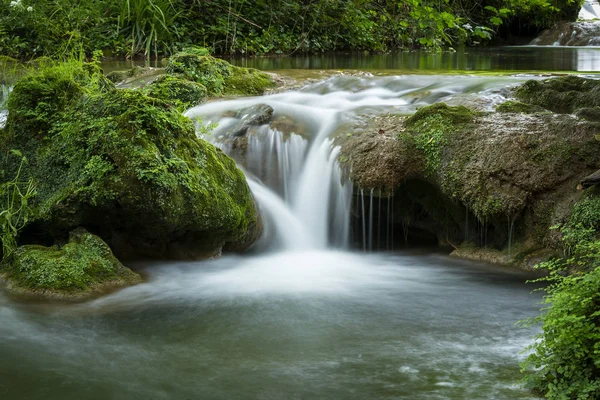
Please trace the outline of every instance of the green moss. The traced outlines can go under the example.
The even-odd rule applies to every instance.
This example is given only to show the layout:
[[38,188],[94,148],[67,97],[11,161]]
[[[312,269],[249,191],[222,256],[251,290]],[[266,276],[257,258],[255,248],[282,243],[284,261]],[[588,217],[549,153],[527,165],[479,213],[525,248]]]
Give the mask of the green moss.
[[271,76],[255,69],[232,67],[232,74],[225,79],[225,88],[224,92],[227,94],[240,95],[260,95],[264,94],[266,90],[276,86]]
[[169,75],[164,75],[159,77],[149,85],[144,88],[144,91],[148,96],[162,100],[176,107],[182,111],[196,105],[200,104],[207,96],[207,89],[201,84],[195,82]]
[[407,128],[413,129],[425,120],[433,116],[438,116],[442,118],[450,124],[460,124],[473,122],[476,113],[468,108],[463,106],[451,107],[444,103],[435,103],[435,104],[419,109],[415,114],[406,120],[406,124]]
[[597,107],[588,107],[582,108],[576,112],[577,117],[590,121],[595,122],[600,122],[600,106],[595,106]]
[[209,95],[233,94],[236,95],[256,95],[263,94],[266,89],[275,86],[273,79],[267,74],[257,70],[244,68],[236,67],[223,60],[211,56],[200,51],[187,49],[172,56],[168,61],[166,69],[167,73],[178,76],[191,81],[199,83],[206,87]]
[[108,285],[113,286],[121,286],[134,284],[142,281],[138,275],[122,265],[116,258],[107,244],[98,237],[89,233],[83,229],[77,229],[70,233],[69,242],[63,246],[46,247],[37,245],[28,245],[19,247],[8,260],[4,261],[0,270],[9,282],[9,286],[17,290],[44,294],[52,296],[78,296]]
[[501,104],[496,107],[496,111],[504,113],[519,113],[530,114],[538,112],[545,111],[541,107],[529,104],[524,103],[519,101],[510,100]]
[[430,176],[434,175],[438,170],[441,164],[442,155],[442,151],[448,140],[448,136],[461,130],[465,124],[474,122],[475,113],[471,110],[463,106],[451,107],[444,103],[437,103],[430,106],[420,109],[412,116],[406,120],[405,124],[414,141],[415,147],[423,153],[426,165],[426,174]]
[[581,108],[588,107],[595,107],[600,106],[600,81],[593,79],[587,79],[574,76],[567,76],[541,81],[531,80],[516,89],[516,95],[518,99],[529,104],[539,106],[551,111],[558,113],[572,113]]
[[[34,86],[28,81],[16,85],[9,102],[18,106],[18,119],[12,114],[7,127],[12,133],[11,148],[21,148],[30,161],[32,176],[38,184],[38,195],[30,228],[52,237],[58,237],[79,226],[93,226],[110,245],[121,244],[140,255],[162,257],[178,257],[179,250],[187,256],[216,254],[225,242],[234,242],[247,236],[248,229],[256,224],[258,216],[244,176],[231,158],[210,144],[197,138],[193,123],[164,101],[148,97],[143,92],[126,89],[98,90],[81,89],[76,77],[61,76],[56,89],[53,85],[55,71],[50,69],[36,77]],[[35,124],[41,117],[30,109],[40,107],[32,101],[46,94],[59,92],[63,87],[79,89],[69,92],[72,96],[43,119],[43,127]],[[30,140],[31,131],[34,127],[45,140]]]

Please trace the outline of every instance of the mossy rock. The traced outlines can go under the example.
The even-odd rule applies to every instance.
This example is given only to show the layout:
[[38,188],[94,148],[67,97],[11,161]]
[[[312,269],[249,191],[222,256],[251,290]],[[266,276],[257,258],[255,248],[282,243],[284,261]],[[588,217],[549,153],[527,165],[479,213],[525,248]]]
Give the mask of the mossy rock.
[[69,108],[91,90],[99,91],[112,88],[114,86],[101,75],[99,68],[95,64],[65,63],[58,65],[53,65],[31,73],[19,80],[15,86],[17,94],[9,96],[8,103],[9,115],[7,127],[18,127],[22,134],[32,137],[43,138],[61,113]]
[[521,102],[519,101],[509,100],[500,104],[496,107],[496,111],[503,113],[517,113],[530,114],[538,112],[542,112],[545,110],[541,107]]
[[201,52],[187,49],[172,56],[168,61],[166,69],[168,74],[175,75],[191,81],[199,83],[206,87],[209,95],[220,95],[224,94],[239,95],[259,95],[264,93],[266,89],[277,86],[269,74],[252,69],[236,67],[225,61],[211,56]]
[[225,84],[224,94],[233,95],[260,95],[264,94],[266,90],[270,89],[276,86],[274,81],[270,75],[255,69],[243,68],[232,66],[230,75],[226,77],[224,82]]
[[588,107],[595,107],[600,106],[600,80],[582,78],[574,76],[565,76],[541,81],[531,80],[516,89],[516,97],[520,100],[526,103],[542,107],[545,109],[558,113],[572,113],[581,108]]
[[[87,81],[79,76],[82,72],[74,73],[70,81],[66,75],[55,80],[55,70],[43,71],[16,84],[9,100],[8,138],[0,139],[4,152],[14,148],[20,149],[29,160],[28,172],[38,185],[33,217],[23,233],[23,238],[60,238],[76,227],[85,226],[108,242],[119,257],[198,258],[216,255],[227,242],[237,248],[249,245],[257,235],[258,217],[255,205],[244,176],[232,160],[219,149],[197,137],[193,123],[164,101],[149,97],[140,91],[125,89],[94,90],[95,74],[87,74]],[[41,115],[35,112],[40,106],[34,99],[49,98],[53,93],[60,93],[66,97],[53,108],[54,112]],[[15,167],[8,164],[7,171]]]
[[22,246],[0,264],[0,274],[7,280],[9,289],[21,293],[40,295],[46,297],[55,298],[78,299],[85,298],[112,288],[132,285],[141,282],[140,276],[121,264],[104,241],[97,236],[91,234],[83,229],[76,229],[70,233],[69,240],[65,245],[48,247],[37,245],[28,245]]
[[406,128],[414,128],[427,119],[434,116],[440,117],[451,124],[458,124],[469,123],[473,121],[476,114],[474,111],[464,106],[457,106],[453,107],[443,103],[435,103],[435,104],[419,109],[415,114],[406,120]]
[[162,100],[176,107],[182,111],[199,104],[207,97],[207,89],[201,84],[174,76],[168,75],[162,75],[150,84],[145,87],[144,91],[148,96]]
[[597,107],[587,107],[579,109],[576,113],[576,116],[583,119],[588,120],[586,121],[600,122],[600,106],[595,106]]
[[112,71],[105,75],[107,79],[114,83],[118,83],[126,80],[130,78],[141,76],[147,74],[151,69],[146,67],[134,66],[135,67],[125,70]]

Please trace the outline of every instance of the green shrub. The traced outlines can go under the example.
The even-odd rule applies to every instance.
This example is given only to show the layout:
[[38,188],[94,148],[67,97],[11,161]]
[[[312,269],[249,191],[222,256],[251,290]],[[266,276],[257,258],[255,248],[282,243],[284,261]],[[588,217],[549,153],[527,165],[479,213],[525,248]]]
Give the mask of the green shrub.
[[542,323],[542,332],[536,337],[536,341],[530,348],[532,352],[521,365],[527,374],[525,380],[530,388],[552,400],[572,399],[581,400],[592,400],[600,398],[600,241],[598,237],[598,228],[600,228],[600,197],[591,195],[575,205],[571,218],[561,229],[565,256],[544,262],[536,267],[549,270],[549,277],[541,279],[547,283],[545,301],[546,306],[542,315],[534,321]]

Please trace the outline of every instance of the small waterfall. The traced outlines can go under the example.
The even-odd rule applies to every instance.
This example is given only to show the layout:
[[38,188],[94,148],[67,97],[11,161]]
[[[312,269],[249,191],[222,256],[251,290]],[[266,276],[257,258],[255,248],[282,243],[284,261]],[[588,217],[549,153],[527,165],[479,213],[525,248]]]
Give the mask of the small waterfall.
[[394,249],[394,194],[385,195],[370,188],[353,193],[353,186],[345,179],[337,160],[341,149],[333,145],[333,138],[344,124],[362,116],[388,112],[411,114],[419,107],[461,95],[491,91],[509,84],[523,82],[525,78],[454,77],[450,80],[444,77],[424,76],[361,77],[337,76],[299,90],[265,96],[208,102],[188,110],[185,115],[197,121],[198,135],[209,141],[234,158],[240,167],[257,179],[249,183],[266,219],[266,236],[273,240],[273,247],[279,249],[305,248],[322,249],[331,246],[343,248],[348,246],[350,237],[350,212],[353,196],[356,208],[352,214],[363,217],[362,227],[353,231],[354,241],[358,244],[362,235],[362,247],[366,252],[384,247],[388,250]]
[[312,239],[302,222],[290,210],[282,199],[276,193],[252,179],[248,179],[248,183],[257,201],[261,208],[262,217],[267,216],[275,229],[273,233],[268,233],[274,236],[275,246],[291,250],[300,250],[314,248],[314,244]]
[[593,20],[600,19],[600,5],[597,0],[586,0],[583,5],[579,13],[578,18],[580,20]]
[[0,84],[0,129],[4,127],[6,123],[7,115],[8,117],[7,103],[8,97],[12,89],[12,88],[5,84]]

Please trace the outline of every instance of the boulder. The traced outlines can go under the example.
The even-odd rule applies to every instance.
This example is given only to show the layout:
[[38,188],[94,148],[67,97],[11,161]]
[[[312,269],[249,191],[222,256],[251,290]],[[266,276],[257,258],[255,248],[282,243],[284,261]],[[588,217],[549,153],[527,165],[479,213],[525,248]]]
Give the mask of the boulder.
[[186,49],[172,56],[167,63],[166,72],[203,85],[207,88],[209,95],[261,95],[268,89],[276,87],[276,83],[271,75],[254,69],[236,67],[225,61],[211,56],[203,49]]
[[83,299],[119,287],[131,285],[141,282],[141,277],[126,267],[115,257],[107,244],[98,237],[81,228],[71,231],[67,244],[48,247],[37,245],[26,245],[18,247],[15,252],[0,263],[0,276],[6,280],[8,288],[14,292],[52,298],[73,299]]
[[[98,74],[83,67],[59,65],[30,74],[16,84],[9,100],[9,115],[6,129],[0,132],[0,148],[4,151],[14,148],[20,149],[29,160],[27,172],[38,185],[32,218],[22,234],[22,242],[46,242],[63,238],[76,227],[82,226],[103,238],[120,258],[201,258],[219,255],[225,243],[239,249],[249,246],[260,228],[256,207],[244,176],[231,158],[209,143],[197,138],[193,123],[168,104],[138,91],[107,86]],[[10,177],[16,166],[7,163],[6,168]]]

